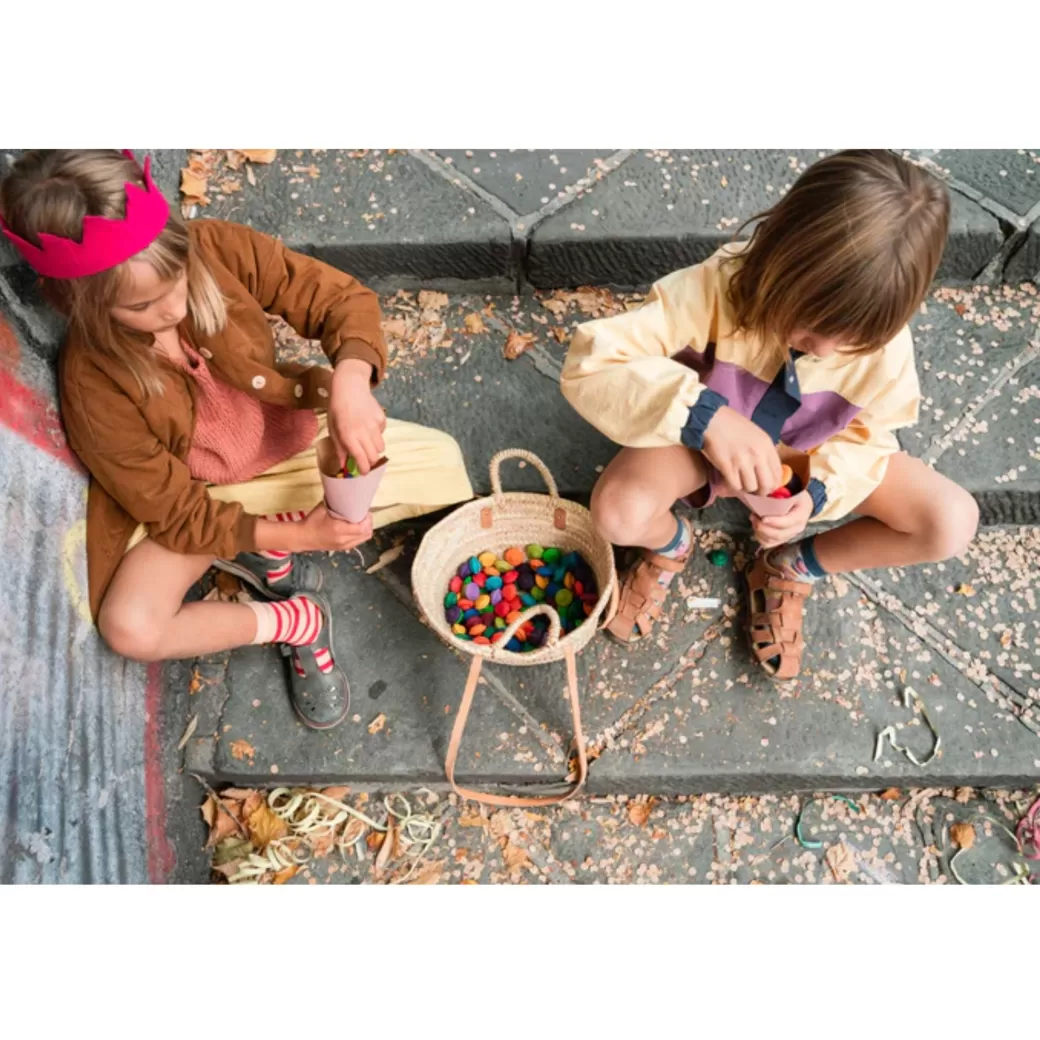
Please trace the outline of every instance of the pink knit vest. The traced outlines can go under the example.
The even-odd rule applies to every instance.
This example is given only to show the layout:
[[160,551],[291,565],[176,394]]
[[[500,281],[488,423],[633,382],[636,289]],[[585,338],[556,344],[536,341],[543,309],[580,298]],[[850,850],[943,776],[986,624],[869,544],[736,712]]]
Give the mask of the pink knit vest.
[[317,435],[318,421],[314,411],[307,409],[299,410],[262,402],[222,381],[210,371],[204,359],[183,339],[182,345],[189,363],[179,365],[196,383],[196,416],[194,432],[187,463],[193,478],[212,484],[232,484],[248,481],[310,446]]

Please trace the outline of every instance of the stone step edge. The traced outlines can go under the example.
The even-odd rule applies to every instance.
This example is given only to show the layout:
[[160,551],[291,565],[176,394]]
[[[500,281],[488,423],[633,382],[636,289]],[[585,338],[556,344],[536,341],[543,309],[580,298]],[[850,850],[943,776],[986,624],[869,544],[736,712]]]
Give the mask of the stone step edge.
[[[598,776],[592,763],[589,781],[579,797],[648,794],[667,796],[710,794],[797,794],[821,791],[874,792],[894,787],[903,790],[962,787],[1004,789],[1036,786],[1036,773],[932,771],[888,775],[808,774],[789,772],[702,773],[692,769],[681,773],[620,776]],[[443,773],[402,776],[389,773],[352,774],[349,770],[326,774],[287,774],[270,777],[216,770],[196,771],[209,785],[217,789],[227,786],[251,788],[347,786],[356,791],[413,791],[424,789],[447,793],[451,791]],[[457,774],[458,785],[496,794],[545,795],[549,782],[519,783],[481,775]],[[562,782],[548,793],[557,794]]]

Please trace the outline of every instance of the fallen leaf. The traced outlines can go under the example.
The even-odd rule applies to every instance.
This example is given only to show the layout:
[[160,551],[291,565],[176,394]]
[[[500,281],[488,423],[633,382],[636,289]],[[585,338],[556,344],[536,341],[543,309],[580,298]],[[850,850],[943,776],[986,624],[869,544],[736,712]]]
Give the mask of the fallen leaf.
[[504,838],[513,828],[512,818],[509,811],[505,809],[501,809],[492,814],[489,821],[489,828],[491,835],[497,839]]
[[265,802],[261,802],[253,812],[247,817],[247,825],[252,841],[261,852],[273,841],[288,835],[288,826],[285,821],[276,815]]
[[350,788],[344,785],[340,786],[325,787],[321,792],[324,796],[342,802],[350,792]]
[[1000,634],[999,641],[1002,647],[1006,649],[1010,647],[1012,642],[1012,635],[1010,630],[1005,630]]
[[955,590],[956,593],[964,596],[970,598],[976,595],[976,591],[973,585],[969,583],[961,583]]
[[961,804],[967,804],[974,796],[974,789],[970,787],[960,787],[955,790],[954,799]]
[[181,169],[181,179],[180,190],[185,199],[189,199],[204,205],[208,204],[209,200],[206,196],[208,181],[204,176],[188,167]]
[[437,884],[441,879],[446,861],[442,859],[438,861],[432,862],[417,872],[408,883],[412,885],[424,885]]
[[888,788],[878,796],[881,800],[890,801],[898,800],[901,796],[900,790],[896,788]]
[[212,847],[232,836],[241,838],[242,832],[236,815],[226,806],[222,806],[214,796],[210,794],[201,809],[203,817],[211,829],[207,841],[207,847]]
[[274,874],[272,881],[273,885],[279,885],[284,884],[293,877],[300,869],[299,865],[291,865],[286,867]]
[[973,824],[966,822],[959,822],[951,825],[950,830],[950,836],[952,841],[958,848],[969,849],[975,844],[976,834]]
[[237,760],[242,760],[248,757],[250,764],[253,764],[255,756],[255,748],[247,741],[243,739],[234,740],[230,745],[230,750],[233,757]]
[[189,686],[189,694],[194,695],[202,688],[202,681],[198,669],[194,668],[192,673],[192,677]]
[[570,337],[570,333],[564,326],[553,326],[550,330],[551,333],[558,342],[563,343],[567,341]]
[[504,357],[508,360],[515,360],[534,345],[535,337],[533,333],[520,333],[514,330],[509,333],[503,351]]
[[369,733],[374,735],[380,732],[384,729],[386,722],[386,717],[385,713],[380,713],[370,722],[367,728]]
[[241,168],[246,159],[243,153],[237,150],[225,150],[225,161],[229,168],[236,171]]
[[507,868],[511,872],[515,872],[520,870],[523,866],[531,864],[530,858],[526,850],[513,844],[507,839],[502,851],[503,860]]
[[227,877],[237,873],[243,860],[256,851],[250,840],[239,838],[229,838],[220,842],[216,847],[213,854],[212,865],[215,870]]
[[728,180],[725,176],[721,176],[720,183],[723,188],[728,187]]
[[478,334],[488,331],[481,314],[473,312],[465,316],[464,323],[467,332],[471,334]]
[[257,179],[252,165],[246,167],[246,176],[250,185],[254,187],[257,185]]
[[651,798],[644,802],[634,802],[629,804],[627,815],[629,820],[633,825],[641,827],[646,825],[656,800],[657,799]]
[[230,601],[235,598],[241,593],[243,586],[239,578],[225,571],[217,571],[214,581],[216,587],[219,591],[222,597]]
[[486,819],[478,814],[461,814],[458,820],[459,825],[463,827],[485,827],[489,824]]
[[366,844],[369,850],[374,850],[380,848],[385,836],[382,832],[371,831],[366,837]]
[[405,319],[399,318],[385,320],[382,324],[382,328],[385,335],[389,338],[403,338],[407,336],[410,330],[409,324]]
[[401,556],[405,548],[404,542],[388,549],[381,553],[377,561],[366,570],[366,574],[372,574],[379,571],[393,562]]
[[196,731],[198,726],[198,715],[196,714],[191,718],[177,746],[178,751],[182,751]]
[[242,155],[251,162],[261,164],[268,164],[274,161],[278,151],[274,149],[239,149]]
[[855,868],[855,860],[849,847],[842,841],[837,844],[830,846],[825,853],[825,859],[837,883],[845,883]]
[[255,789],[227,788],[222,791],[220,796],[222,800],[240,801],[244,801],[258,793]]
[[383,836],[383,840],[374,864],[374,868],[377,874],[381,874],[394,857],[397,845],[397,817],[389,816],[387,832]]
[[221,181],[219,185],[219,190],[224,194],[232,194],[242,190],[241,182],[237,179],[233,179],[229,178]]
[[418,293],[418,303],[421,309],[439,311],[446,307],[450,302],[447,294],[440,292],[427,290],[423,290]]

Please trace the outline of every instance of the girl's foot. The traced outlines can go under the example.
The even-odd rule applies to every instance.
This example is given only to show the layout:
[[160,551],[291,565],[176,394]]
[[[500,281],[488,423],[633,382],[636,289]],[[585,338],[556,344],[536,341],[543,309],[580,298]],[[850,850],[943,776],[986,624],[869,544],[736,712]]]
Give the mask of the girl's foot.
[[622,580],[617,613],[605,629],[616,641],[627,644],[635,642],[652,631],[653,624],[659,617],[673,578],[685,568],[693,542],[692,527],[686,519],[676,516],[677,527],[675,535],[669,544],[656,551],[645,549],[638,550],[638,558]]
[[233,561],[219,560],[214,561],[214,567],[237,576],[268,599],[288,599],[299,594],[320,592],[323,586],[323,575],[316,563],[304,557],[286,553],[241,553]]
[[749,639],[754,656],[768,676],[776,680],[790,680],[798,677],[805,645],[802,632],[804,620],[804,601],[811,595],[813,577],[796,575],[783,557],[773,560],[774,552],[758,553],[746,574],[749,593]]
[[350,689],[346,676],[336,664],[333,649],[333,612],[327,599],[320,594],[308,593],[281,602],[249,604],[258,617],[258,631],[254,643],[281,643],[281,651],[289,660],[290,701],[296,715],[304,725],[314,729],[329,729],[339,724],[348,714],[350,703]]

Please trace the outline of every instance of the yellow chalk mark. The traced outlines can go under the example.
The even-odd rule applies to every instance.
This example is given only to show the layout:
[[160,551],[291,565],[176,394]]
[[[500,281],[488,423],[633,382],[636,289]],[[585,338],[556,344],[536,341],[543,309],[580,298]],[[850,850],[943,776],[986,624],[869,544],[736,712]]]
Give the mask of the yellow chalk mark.
[[77,576],[76,563],[82,549],[85,553],[86,531],[86,519],[82,518],[69,528],[64,537],[62,547],[62,572],[67,591],[71,601],[78,614],[89,624],[93,621],[89,606],[89,599],[86,591],[81,589]]

